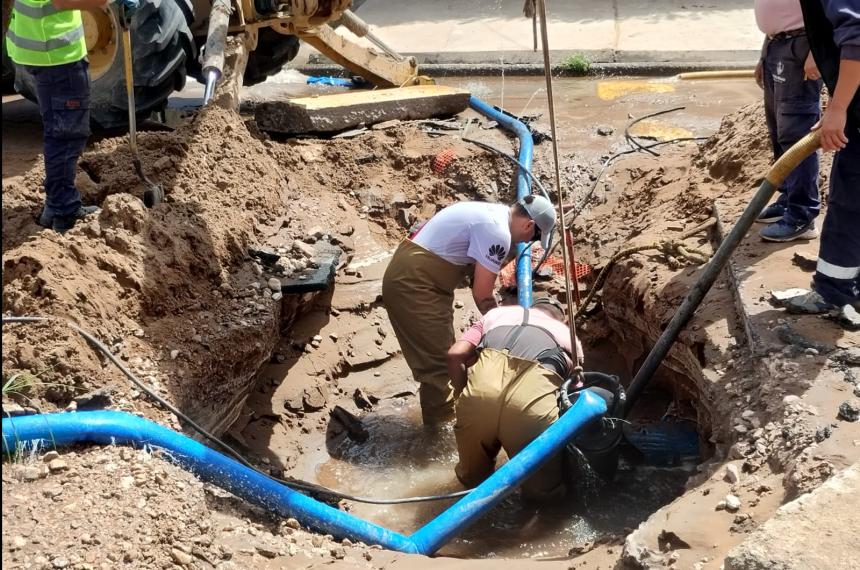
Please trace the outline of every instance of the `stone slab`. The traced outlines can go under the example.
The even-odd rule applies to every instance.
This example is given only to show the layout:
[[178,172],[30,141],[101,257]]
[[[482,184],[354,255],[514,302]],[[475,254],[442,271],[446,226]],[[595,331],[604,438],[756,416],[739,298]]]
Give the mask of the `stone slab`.
[[257,125],[264,131],[293,135],[313,133],[332,133],[392,120],[411,120],[450,116],[466,110],[470,95],[466,90],[437,85],[421,85],[402,88],[352,92],[261,103],[256,107],[255,114]]

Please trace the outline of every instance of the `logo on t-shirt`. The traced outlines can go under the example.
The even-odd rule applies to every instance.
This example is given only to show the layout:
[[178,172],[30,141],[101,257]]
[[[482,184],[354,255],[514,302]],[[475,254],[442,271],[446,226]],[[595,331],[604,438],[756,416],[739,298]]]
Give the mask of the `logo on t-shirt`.
[[489,249],[489,254],[490,258],[496,258],[500,262],[503,260],[506,254],[506,249],[501,245],[492,245]]

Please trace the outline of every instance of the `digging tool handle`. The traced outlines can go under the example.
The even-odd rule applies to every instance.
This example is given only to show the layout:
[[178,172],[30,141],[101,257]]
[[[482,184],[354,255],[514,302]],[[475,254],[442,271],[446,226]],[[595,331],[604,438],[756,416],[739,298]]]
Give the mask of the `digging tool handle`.
[[819,132],[815,131],[808,134],[794,145],[772,166],[765,179],[737,222],[722,242],[713,256],[654,346],[632,381],[627,391],[626,417],[635,405],[639,397],[668,353],[680,333],[689,321],[716,280],[724,267],[760,213],[768,203],[775,191],[788,175],[799,163],[818,149],[820,145]]
[[125,83],[127,94],[129,114],[129,141],[132,154],[134,157],[138,157],[138,151],[136,135],[136,110],[134,92],[134,83],[132,57],[131,35],[130,34],[129,23],[124,16],[121,17],[122,25],[122,30],[123,52]]

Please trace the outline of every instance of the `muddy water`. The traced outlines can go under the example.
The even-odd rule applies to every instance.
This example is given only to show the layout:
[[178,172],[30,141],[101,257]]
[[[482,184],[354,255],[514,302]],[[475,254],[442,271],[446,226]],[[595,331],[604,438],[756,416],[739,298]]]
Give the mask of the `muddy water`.
[[[660,139],[681,136],[707,136],[715,131],[724,115],[761,98],[761,92],[752,79],[698,80],[689,81],[672,78],[555,78],[553,88],[560,148],[563,152],[602,153],[607,151],[607,137],[597,133],[596,126],[612,128],[616,137],[633,118],[680,106],[685,109],[652,119],[631,132]],[[469,90],[472,94],[517,115],[544,114],[539,124],[548,125],[548,110],[543,77],[485,77],[471,78],[443,77],[436,80],[441,83]]]
[[[273,431],[253,438],[273,460],[289,456],[298,461],[289,470],[289,475],[355,495],[384,498],[439,494],[463,489],[452,474],[457,458],[452,427],[431,433],[422,428],[416,397],[385,397],[372,411],[360,416],[371,437],[361,444],[314,429],[303,435]],[[693,466],[664,469],[623,464],[615,482],[587,505],[577,498],[537,509],[513,495],[442,550],[441,554],[463,557],[551,558],[566,557],[571,548],[602,537],[623,535],[660,507],[680,495]],[[555,84],[562,151],[596,155],[609,151],[609,139],[624,145],[619,135],[631,117],[686,104],[687,109],[649,122],[637,133],[662,138],[670,136],[707,135],[717,128],[722,114],[761,96],[752,81],[688,82],[654,79],[560,79]],[[546,112],[541,78],[442,78],[441,83],[464,87],[491,103],[500,104],[515,114]],[[329,401],[356,411],[349,396],[358,386],[368,393],[415,391],[403,358],[397,356],[377,366],[352,373],[338,380],[343,397]],[[373,505],[351,502],[348,507],[355,515],[407,534],[422,526],[451,503],[441,502],[400,505]],[[390,249],[377,243],[366,223],[357,223],[356,243],[361,255],[350,264],[366,274],[362,283],[338,282],[339,292],[347,288],[370,304],[375,295]],[[589,368],[623,375],[614,346],[589,350],[585,357]],[[367,327],[375,318],[384,321],[384,312],[377,311],[358,324],[348,325],[357,316],[340,315],[341,329],[306,330],[309,336],[318,333],[326,340],[332,330],[344,337],[344,331]],[[267,83],[258,95],[268,97],[283,87]],[[596,124],[616,130],[610,138],[597,134]],[[281,371],[278,384],[285,387],[296,381]],[[473,305],[466,290],[457,293],[468,309]],[[307,87],[298,85],[291,87],[304,95]],[[296,453],[297,440],[302,451]],[[271,405],[273,411],[284,407]]]
[[[690,465],[669,469],[630,465],[623,462],[617,480],[599,496],[586,502],[573,496],[558,504],[537,506],[522,501],[518,493],[513,494],[486,516],[439,552],[444,555],[471,558],[495,557],[534,558],[566,556],[572,547],[605,537],[618,536],[635,527],[657,509],[680,495],[694,466]],[[346,438],[325,442],[322,434],[313,434],[306,447],[316,450],[306,454],[294,473],[329,487],[360,496],[383,498],[442,494],[463,489],[452,473],[458,457],[451,424],[433,433],[420,426],[420,412],[415,400],[391,400],[362,419],[371,436],[365,443],[356,443]],[[392,529],[409,534],[422,526],[452,503],[446,501],[401,505],[350,504],[350,513]]]

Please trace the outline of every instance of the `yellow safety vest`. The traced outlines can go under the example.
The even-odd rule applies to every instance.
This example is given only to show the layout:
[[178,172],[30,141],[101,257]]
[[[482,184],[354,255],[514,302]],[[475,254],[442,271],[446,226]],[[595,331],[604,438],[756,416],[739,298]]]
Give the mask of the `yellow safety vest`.
[[24,65],[49,66],[71,63],[83,59],[87,54],[84,29],[80,10],[59,10],[53,6],[51,0],[15,0],[6,38],[8,56],[16,63]]

